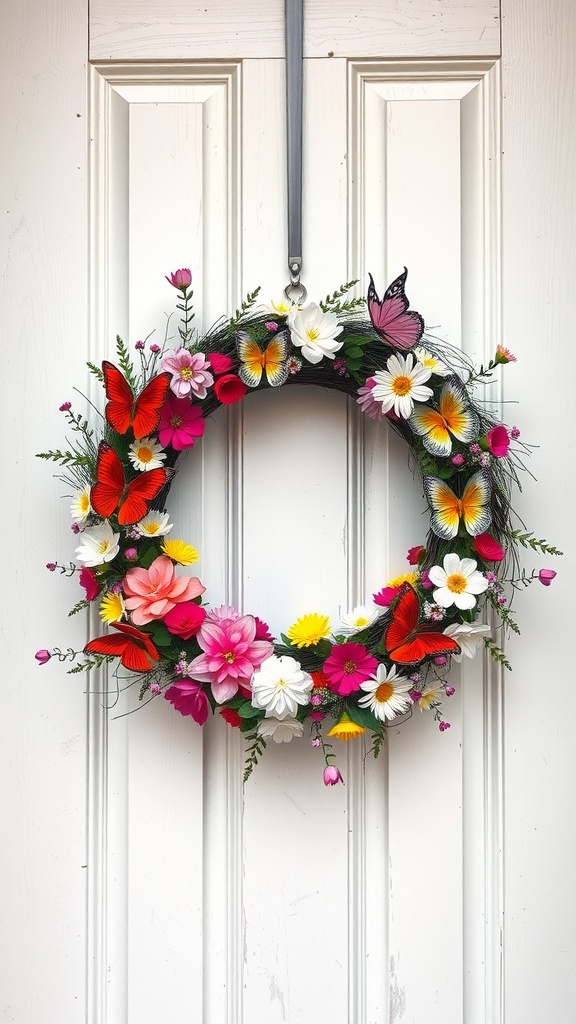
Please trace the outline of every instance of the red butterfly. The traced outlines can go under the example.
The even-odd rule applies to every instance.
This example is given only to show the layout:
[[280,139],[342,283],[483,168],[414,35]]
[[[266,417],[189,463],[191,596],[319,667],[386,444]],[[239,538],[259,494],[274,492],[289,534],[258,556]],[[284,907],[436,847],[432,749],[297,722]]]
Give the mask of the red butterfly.
[[122,666],[132,671],[143,672],[150,671],[153,666],[153,662],[159,662],[159,653],[149,635],[128,624],[117,622],[110,624],[123,635],[112,634],[98,637],[88,642],[84,648],[86,652],[120,657]]
[[380,302],[374,286],[372,275],[370,275],[370,282],[367,299],[369,314],[374,328],[383,340],[393,347],[405,351],[409,350],[420,341],[424,330],[424,321],[421,315],[415,311],[408,311],[409,302],[405,294],[404,288],[407,276],[407,268],[389,287],[385,292],[384,299]]
[[164,402],[170,379],[170,375],[166,373],[160,374],[152,379],[136,398],[126,379],[119,369],[110,362],[103,361],[102,368],[108,402],[105,408],[105,415],[108,422],[118,434],[125,434],[131,426],[136,438],[142,438],[156,430],[160,419],[161,408]]
[[145,516],[149,509],[149,504],[167,482],[167,472],[163,467],[143,472],[127,484],[119,456],[107,442],[102,441],[99,446],[96,470],[96,482],[91,489],[91,503],[95,512],[104,518],[108,518],[118,509],[117,516],[119,525],[131,525]]
[[402,588],[392,612],[392,620],[385,632],[384,641],[387,652],[392,661],[409,665],[418,663],[430,656],[454,654],[461,650],[454,639],[442,633],[428,630],[419,626],[419,599],[411,584],[405,583]]

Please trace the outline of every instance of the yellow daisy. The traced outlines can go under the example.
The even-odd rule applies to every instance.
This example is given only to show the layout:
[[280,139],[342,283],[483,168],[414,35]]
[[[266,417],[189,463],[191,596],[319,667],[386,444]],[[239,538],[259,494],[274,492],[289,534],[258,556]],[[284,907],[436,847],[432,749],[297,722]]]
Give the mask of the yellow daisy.
[[347,741],[360,735],[366,732],[365,728],[351,721],[348,714],[344,711],[338,723],[328,732],[328,736],[332,736],[343,741]]
[[173,561],[185,566],[190,565],[199,560],[199,553],[193,546],[180,539],[167,539],[162,546],[162,551]]
[[328,636],[330,631],[329,617],[315,613],[311,613],[300,617],[287,631],[287,636],[294,645],[299,648],[308,647],[316,644],[322,639]]
[[399,588],[405,583],[415,584],[418,578],[418,573],[413,572],[400,575],[391,580],[387,584],[387,588]]
[[125,609],[123,597],[118,593],[109,592],[102,597],[99,609],[99,613],[104,623],[109,624],[113,622],[120,621],[124,614]]

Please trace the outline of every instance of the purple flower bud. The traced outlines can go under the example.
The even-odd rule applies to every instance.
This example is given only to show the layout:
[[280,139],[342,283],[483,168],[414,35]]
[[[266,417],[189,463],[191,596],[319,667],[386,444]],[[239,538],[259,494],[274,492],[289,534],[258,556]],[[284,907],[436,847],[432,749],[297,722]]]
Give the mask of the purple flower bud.
[[319,694],[313,694],[310,699],[310,703],[315,706],[322,704],[323,699],[321,695]]
[[455,692],[455,688],[451,686],[447,686],[446,688],[445,686],[445,693],[447,697],[448,697],[452,696]]
[[55,571],[57,567],[57,563],[46,563],[46,567],[50,572],[54,572]]
[[72,532],[76,535],[80,533],[81,531],[80,527],[78,523],[73,523],[72,522],[71,527]]
[[154,343],[150,345],[150,351],[155,354],[160,352],[160,346]]
[[539,581],[545,586],[550,586],[551,582],[555,578],[557,574],[554,570],[544,568],[539,571],[538,576]]
[[415,703],[421,698],[422,694],[421,690],[413,689],[408,690],[408,695],[413,702]]
[[340,782],[345,783],[339,769],[335,766],[329,765],[324,768],[323,779],[325,786],[332,786],[337,784]]
[[137,559],[138,555],[137,549],[133,547],[125,549],[125,555],[126,559],[132,561]]
[[144,341],[140,340],[138,340],[135,344],[135,349],[138,350],[143,350],[145,346]]
[[39,664],[44,665],[50,660],[52,656],[51,652],[46,649],[41,649],[35,653],[35,658]]
[[64,402],[59,408],[59,411],[66,412],[70,410],[71,408],[71,402],[67,401],[68,402]]
[[513,426],[510,432],[510,436],[515,440],[519,438],[521,433],[519,428],[517,426]]
[[319,747],[321,742],[319,738],[318,737],[314,737],[311,741],[311,745],[315,748]]
[[442,733],[443,732],[450,728],[450,723],[443,721],[442,720],[439,724],[439,729]]
[[445,656],[439,655],[434,658],[434,664],[438,666],[443,666],[447,663],[447,659]]

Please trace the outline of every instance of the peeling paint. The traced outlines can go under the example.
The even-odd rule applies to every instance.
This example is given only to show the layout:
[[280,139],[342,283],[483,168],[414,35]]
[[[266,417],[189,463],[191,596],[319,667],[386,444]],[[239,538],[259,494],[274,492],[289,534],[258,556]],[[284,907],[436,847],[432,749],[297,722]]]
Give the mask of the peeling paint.
[[390,956],[389,1004],[390,1010],[390,1024],[392,1024],[403,1017],[406,1011],[406,1001],[405,988],[399,984],[396,974],[395,956]]

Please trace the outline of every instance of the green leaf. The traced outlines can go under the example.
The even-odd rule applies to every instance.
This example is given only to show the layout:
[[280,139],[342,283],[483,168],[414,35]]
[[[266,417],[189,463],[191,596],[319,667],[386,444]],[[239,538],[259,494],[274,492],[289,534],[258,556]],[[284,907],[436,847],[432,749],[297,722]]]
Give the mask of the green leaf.
[[145,569],[149,569],[152,563],[158,556],[158,551],[155,547],[151,547],[138,554],[138,566]]
[[363,357],[363,353],[361,348],[355,345],[350,346],[346,346],[344,349],[344,357],[347,361],[350,359],[355,360],[359,359],[361,361]]
[[153,622],[148,624],[145,632],[148,632],[151,636],[157,647],[169,647],[174,641],[174,635],[169,632],[164,624],[159,622]]
[[252,719],[256,717],[261,717],[262,713],[261,709],[256,708],[246,699],[237,709],[241,718],[246,719]]
[[351,720],[358,725],[373,731],[377,732],[381,729],[381,724],[370,710],[359,706],[350,702],[346,702],[346,709]]

